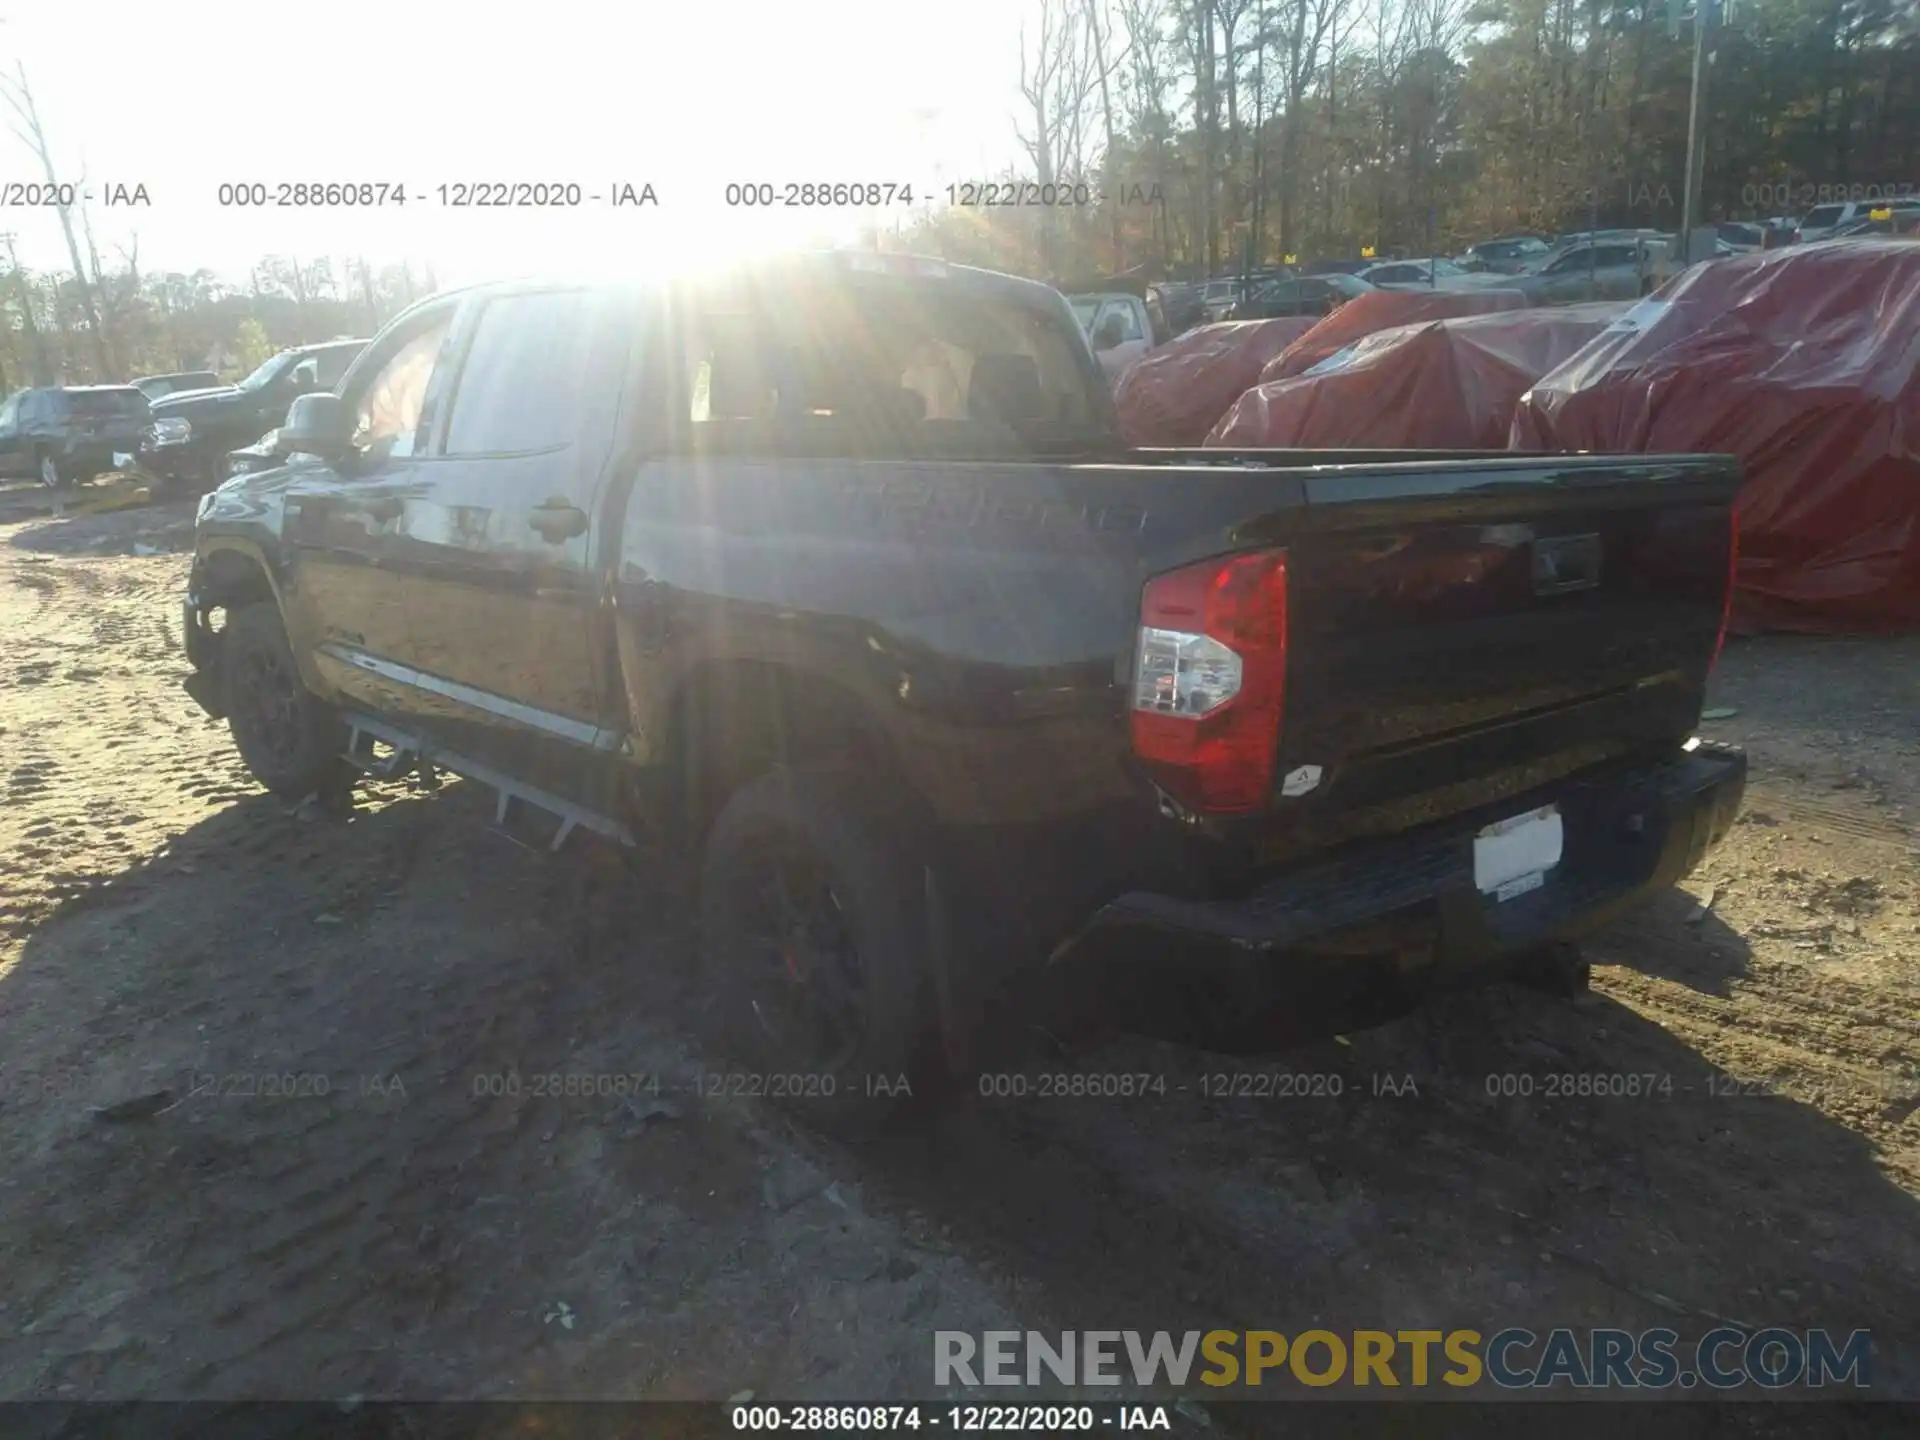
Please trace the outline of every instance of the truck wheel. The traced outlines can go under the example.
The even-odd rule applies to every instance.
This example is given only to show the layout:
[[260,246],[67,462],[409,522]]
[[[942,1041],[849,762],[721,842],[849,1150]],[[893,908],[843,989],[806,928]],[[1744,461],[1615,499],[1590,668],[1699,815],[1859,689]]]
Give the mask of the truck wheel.
[[222,665],[228,721],[234,743],[249,771],[270,791],[290,801],[349,789],[356,774],[343,758],[347,738],[345,728],[333,711],[304,688],[276,605],[259,601],[230,612],[222,634]]
[[788,1101],[794,1113],[830,1132],[857,1138],[888,1128],[939,1095],[946,1085],[930,972],[924,853],[911,820],[875,797],[872,779],[842,772],[782,769],[748,783],[731,797],[709,831],[701,884],[702,958],[712,1041],[758,1076],[753,1091]]

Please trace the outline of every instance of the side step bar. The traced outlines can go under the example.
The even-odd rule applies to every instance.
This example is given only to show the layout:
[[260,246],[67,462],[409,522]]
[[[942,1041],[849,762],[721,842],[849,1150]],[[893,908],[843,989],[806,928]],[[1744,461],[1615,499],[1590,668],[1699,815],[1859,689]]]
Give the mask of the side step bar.
[[[434,768],[444,769],[490,787],[497,792],[495,824],[505,823],[511,801],[518,799],[556,817],[561,822],[549,848],[557,852],[576,828],[583,828],[608,837],[632,848],[636,842],[630,829],[620,821],[514,779],[486,765],[458,753],[435,747],[429,742],[369,716],[348,712],[343,717],[350,728],[345,760],[373,778],[397,778],[417,769],[431,789]],[[392,750],[386,757],[375,757],[371,750],[374,741],[386,743]]]

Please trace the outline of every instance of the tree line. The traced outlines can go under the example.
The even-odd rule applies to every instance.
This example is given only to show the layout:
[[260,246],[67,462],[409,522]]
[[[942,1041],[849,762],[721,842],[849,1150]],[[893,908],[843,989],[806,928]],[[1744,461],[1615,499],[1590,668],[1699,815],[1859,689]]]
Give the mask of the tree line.
[[[1092,203],[938,211],[918,223],[910,240],[954,259],[1058,277],[1141,269],[1210,274],[1238,263],[1378,253],[1438,254],[1499,234],[1606,226],[1678,227],[1687,151],[1694,0],[1036,0],[1009,59],[1019,81],[1018,133],[1031,179],[1088,181]],[[1920,185],[1920,0],[1735,0],[1723,11],[1708,85],[1703,219],[1743,219],[1802,213],[1816,202]]]
[[23,268],[14,258],[12,236],[0,237],[8,272],[0,302],[0,394],[28,386],[117,382],[169,371],[211,369],[235,380],[287,346],[374,333],[387,319],[438,286],[431,268],[407,264],[374,265],[360,258],[266,256],[240,284],[224,280],[209,270],[144,272],[136,248],[120,250],[117,265],[105,265],[87,239],[79,273]]

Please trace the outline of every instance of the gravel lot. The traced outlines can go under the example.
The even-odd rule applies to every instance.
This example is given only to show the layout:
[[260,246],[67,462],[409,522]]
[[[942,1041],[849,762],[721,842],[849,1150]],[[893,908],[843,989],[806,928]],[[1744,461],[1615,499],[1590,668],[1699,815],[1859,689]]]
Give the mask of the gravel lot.
[[[479,787],[373,788],[349,820],[293,814],[251,784],[225,737],[181,692],[178,614],[191,512],[173,505],[85,517],[35,513],[43,494],[0,493],[0,745],[7,799],[0,821],[0,1399],[436,1396],[903,1398],[929,1391],[933,1329],[1669,1326],[1693,1334],[1724,1322],[1874,1329],[1878,1390],[1920,1394],[1920,641],[1766,638],[1733,643],[1718,673],[1710,735],[1750,746],[1756,768],[1744,818],[1702,875],[1593,944],[1594,992],[1574,1002],[1505,987],[1256,1068],[1341,1076],[1338,1096],[1209,1101],[1200,1075],[1249,1065],[1131,1040],[1035,1065],[1165,1075],[1168,1093],[1131,1100],[972,1100],[924,1133],[853,1152],[746,1101],[651,1095],[492,1096],[487,1076],[695,1074],[684,1026],[691,913],[680,867],[584,842],[552,857],[497,829]],[[1546,1097],[1549,1075],[1664,1076],[1656,1095]],[[1535,1094],[1495,1094],[1502,1075],[1526,1076]]]

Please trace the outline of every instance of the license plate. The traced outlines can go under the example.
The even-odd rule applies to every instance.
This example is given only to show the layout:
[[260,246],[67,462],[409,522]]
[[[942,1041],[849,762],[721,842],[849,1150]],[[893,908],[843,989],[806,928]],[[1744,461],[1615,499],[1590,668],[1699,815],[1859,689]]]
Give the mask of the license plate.
[[124,452],[115,452],[113,456],[113,463],[115,468],[121,470],[130,469],[134,463],[134,458],[132,454]]
[[1474,880],[1479,892],[1492,895],[1497,902],[1504,902],[1544,885],[1545,874],[1562,859],[1564,835],[1562,817],[1556,805],[1548,805],[1485,827],[1474,839]]

